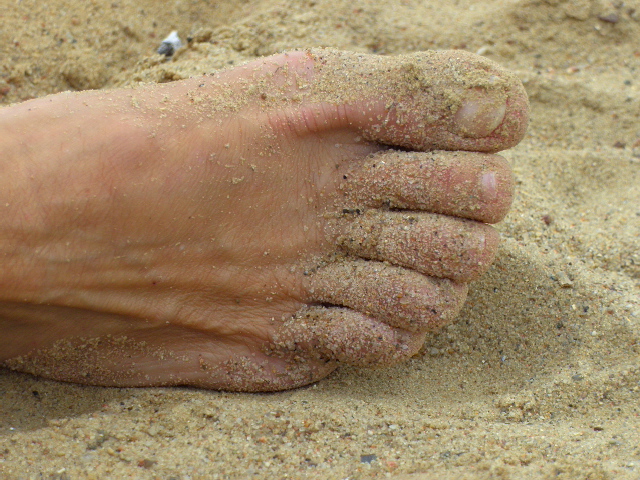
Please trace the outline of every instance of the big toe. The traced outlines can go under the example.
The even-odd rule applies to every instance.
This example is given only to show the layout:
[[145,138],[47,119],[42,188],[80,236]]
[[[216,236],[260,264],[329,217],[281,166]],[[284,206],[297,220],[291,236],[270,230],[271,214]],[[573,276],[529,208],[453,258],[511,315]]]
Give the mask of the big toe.
[[488,59],[463,51],[430,51],[392,57],[360,54],[324,49],[313,49],[309,54],[313,59],[314,79],[311,96],[323,102],[328,102],[339,108],[343,105],[340,120],[358,128],[368,140],[415,150],[460,150],[496,152],[516,145],[523,137],[528,123],[529,113],[528,99],[522,83],[516,76]]

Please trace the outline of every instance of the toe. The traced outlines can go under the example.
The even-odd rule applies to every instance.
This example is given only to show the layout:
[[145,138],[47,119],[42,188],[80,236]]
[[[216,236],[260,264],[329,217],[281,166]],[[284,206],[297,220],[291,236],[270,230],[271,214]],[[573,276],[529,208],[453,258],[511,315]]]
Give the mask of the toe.
[[338,237],[338,243],[348,254],[368,259],[383,261],[410,268],[426,275],[466,282],[474,280],[486,272],[492,262],[498,247],[499,237],[496,231],[488,225],[481,223],[448,216],[415,212],[386,212],[373,209],[359,215],[345,214],[344,233]]
[[452,320],[460,310],[466,297],[467,286],[447,279],[429,277],[415,271],[374,261],[358,260],[345,260],[335,262],[319,268],[309,276],[307,289],[311,300],[315,302],[347,307],[387,323],[392,326],[413,332],[423,332],[436,329]]
[[346,308],[314,306],[300,311],[274,335],[271,349],[274,354],[287,357],[295,353],[305,358],[328,362],[335,361],[355,366],[367,366],[388,365],[405,360],[416,354],[424,342],[424,334],[410,332],[396,328],[356,311]]
[[419,210],[455,216],[494,224],[503,219],[512,204],[514,189],[514,179],[508,163],[501,156],[469,152],[406,152],[387,150],[369,156],[365,161],[355,165],[343,176],[344,182],[341,188],[347,202],[360,207],[387,207],[397,209]]
[[323,49],[314,49],[309,52],[315,63],[315,93],[318,98],[337,105],[346,105],[344,117],[354,126],[360,128],[368,140],[415,150],[461,150],[493,152],[515,146],[523,137],[528,123],[529,109],[526,93],[518,78],[490,60],[464,51],[430,51],[392,57],[367,55]]
[[291,131],[298,135],[333,130],[355,131],[366,140],[413,150],[460,150],[494,152],[513,147],[523,138],[528,123],[529,107],[525,90],[518,78],[490,60],[464,51],[430,51],[397,56],[380,56],[328,49],[312,49],[278,55],[250,63],[241,69],[232,70],[227,76],[252,74],[252,80],[235,103],[260,104],[262,111],[278,111],[272,120],[278,131]]

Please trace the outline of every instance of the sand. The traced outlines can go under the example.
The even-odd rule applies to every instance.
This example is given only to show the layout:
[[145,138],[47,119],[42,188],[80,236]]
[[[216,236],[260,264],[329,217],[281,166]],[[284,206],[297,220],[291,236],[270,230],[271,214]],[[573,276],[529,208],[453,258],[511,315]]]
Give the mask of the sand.
[[[461,317],[440,332],[430,336],[421,353],[405,364],[377,370],[343,368],[318,384],[299,390],[268,395],[223,393],[190,389],[113,389],[64,384],[0,370],[0,479],[60,479],[105,478],[195,479],[203,478],[440,479],[526,478],[593,479],[640,479],[640,79],[640,1],[583,0],[423,1],[414,0],[200,1],[121,0],[112,2],[57,0],[0,0],[0,103],[6,104],[58,91],[168,81],[207,72],[294,47],[329,46],[384,55],[434,48],[458,48],[480,53],[515,71],[525,84],[532,104],[532,123],[523,143],[503,155],[512,163],[518,181],[514,209],[499,227],[503,240],[496,263],[483,279],[474,283]],[[162,39],[174,28],[188,45],[169,61],[153,53]]]

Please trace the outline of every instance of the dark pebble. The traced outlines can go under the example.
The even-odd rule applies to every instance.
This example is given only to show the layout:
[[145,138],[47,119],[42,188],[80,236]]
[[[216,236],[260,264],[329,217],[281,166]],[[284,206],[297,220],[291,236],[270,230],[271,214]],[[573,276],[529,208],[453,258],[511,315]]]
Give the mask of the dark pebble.
[[610,14],[598,16],[598,19],[604,22],[610,23],[614,24],[619,22],[620,19],[618,15],[614,13],[610,13]]

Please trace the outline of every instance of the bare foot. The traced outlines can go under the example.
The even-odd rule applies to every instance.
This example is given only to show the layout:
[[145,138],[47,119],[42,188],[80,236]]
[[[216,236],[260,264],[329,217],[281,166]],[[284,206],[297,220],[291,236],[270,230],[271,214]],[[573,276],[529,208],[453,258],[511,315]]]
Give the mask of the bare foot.
[[328,375],[341,362],[354,365],[385,365],[411,357],[421,346],[425,332],[453,319],[464,301],[467,283],[486,271],[495,253],[499,237],[488,224],[501,220],[511,204],[513,184],[510,169],[501,157],[488,153],[448,152],[440,150],[495,152],[515,145],[524,135],[529,111],[525,92],[517,79],[488,60],[460,51],[385,57],[313,49],[274,56],[207,77],[128,90],[86,92],[42,98],[0,110],[0,207],[0,362],[9,368],[66,381],[117,386],[188,385],[228,390],[269,391],[302,386]]

